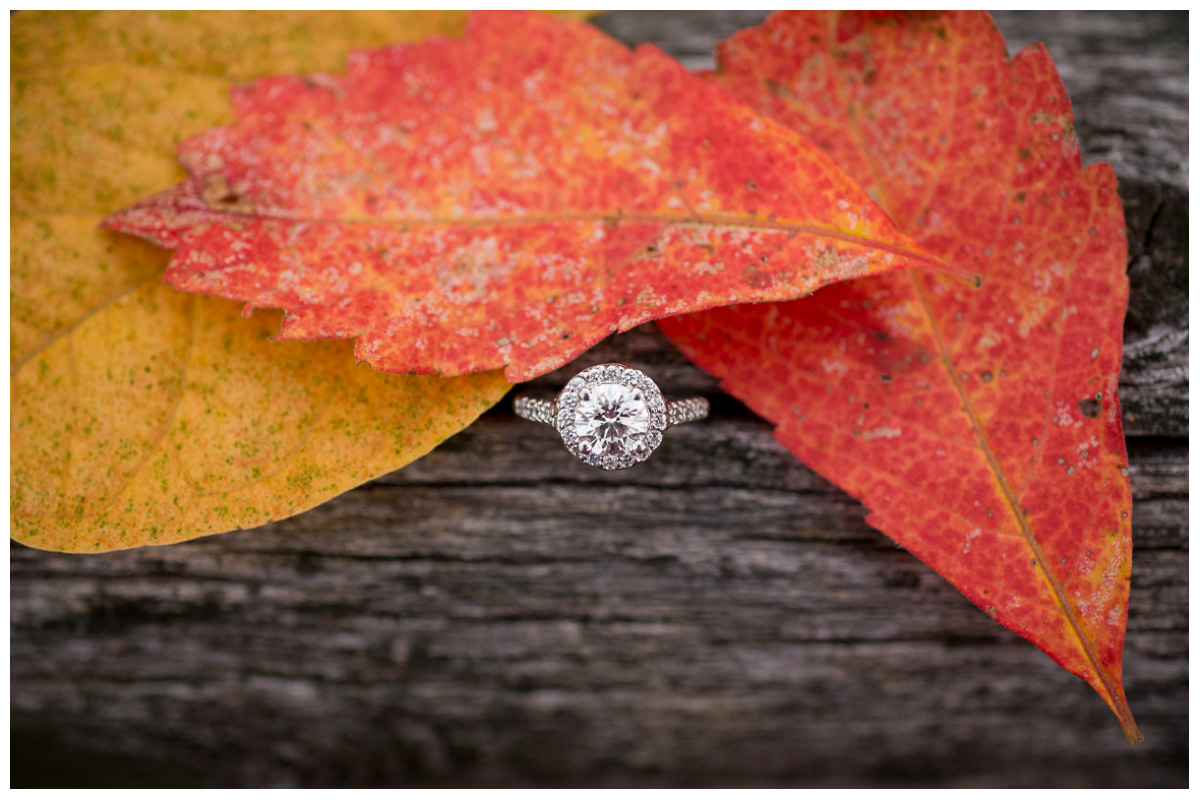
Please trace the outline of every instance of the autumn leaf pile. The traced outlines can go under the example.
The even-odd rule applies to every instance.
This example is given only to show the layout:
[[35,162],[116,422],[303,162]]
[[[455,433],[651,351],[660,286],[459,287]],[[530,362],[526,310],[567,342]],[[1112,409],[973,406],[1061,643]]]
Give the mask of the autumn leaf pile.
[[174,542],[287,517],[419,457],[500,399],[510,384],[558,368],[606,336],[655,319],[684,353],[770,422],[787,449],[870,508],[869,521],[948,579],[977,605],[1092,685],[1114,711],[1131,743],[1141,739],[1120,686],[1130,567],[1130,491],[1117,394],[1126,288],[1123,214],[1108,165],[1082,167],[1068,99],[1049,56],[1036,45],[1011,58],[987,14],[786,13],[721,44],[717,72],[694,76],[652,46],[629,50],[586,25],[537,14],[166,14],[102,14],[20,14],[12,28],[12,535],[32,547],[87,552]]

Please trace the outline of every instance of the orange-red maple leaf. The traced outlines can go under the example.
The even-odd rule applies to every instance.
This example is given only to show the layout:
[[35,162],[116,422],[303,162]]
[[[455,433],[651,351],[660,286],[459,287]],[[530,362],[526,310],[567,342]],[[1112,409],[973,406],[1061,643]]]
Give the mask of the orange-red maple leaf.
[[357,337],[355,357],[385,371],[452,375],[504,366],[510,380],[523,380],[558,367],[605,336],[652,319],[731,303],[800,297],[829,282],[901,268],[943,266],[895,229],[891,221],[820,149],[784,126],[762,118],[650,46],[632,52],[591,27],[535,14],[474,15],[465,40],[439,39],[351,55],[346,74],[262,79],[234,91],[236,122],[185,142],[179,154],[192,179],[108,220],[107,225],[177,249],[166,277],[174,287],[286,309],[280,339]]
[[778,425],[777,436],[792,452],[870,507],[869,521],[948,579],[976,604],[1091,684],[1115,711],[1131,744],[1142,738],[1123,695],[1121,665],[1131,566],[1130,490],[1117,394],[1127,290],[1123,213],[1109,165],[1082,168],[1068,98],[1048,54],[1036,45],[1009,60],[1003,40],[986,13],[910,15],[779,14],[722,44],[716,81],[744,102],[814,139],[864,185],[905,231],[936,255],[985,276],[979,292],[937,275],[901,272],[842,283],[795,302],[726,308],[660,323],[691,358],[723,379],[721,385]]

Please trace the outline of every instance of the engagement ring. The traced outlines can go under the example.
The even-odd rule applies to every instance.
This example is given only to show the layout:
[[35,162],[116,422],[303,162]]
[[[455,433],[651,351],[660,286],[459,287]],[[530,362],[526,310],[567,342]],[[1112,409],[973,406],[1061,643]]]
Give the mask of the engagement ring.
[[641,371],[621,364],[603,364],[586,369],[571,379],[555,400],[534,398],[524,395],[514,398],[514,414],[525,419],[552,425],[557,429],[569,451],[589,465],[609,470],[627,468],[646,459],[662,441],[662,433],[667,427],[705,418],[709,411],[709,401],[699,397],[667,402],[656,384]]

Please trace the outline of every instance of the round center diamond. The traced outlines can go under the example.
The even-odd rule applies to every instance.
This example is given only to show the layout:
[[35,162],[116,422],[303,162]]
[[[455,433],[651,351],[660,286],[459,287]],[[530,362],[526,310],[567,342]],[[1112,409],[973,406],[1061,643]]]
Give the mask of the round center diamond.
[[645,394],[640,388],[617,383],[602,383],[581,389],[572,424],[582,452],[600,456],[621,456],[640,450],[645,434],[650,430],[651,416]]

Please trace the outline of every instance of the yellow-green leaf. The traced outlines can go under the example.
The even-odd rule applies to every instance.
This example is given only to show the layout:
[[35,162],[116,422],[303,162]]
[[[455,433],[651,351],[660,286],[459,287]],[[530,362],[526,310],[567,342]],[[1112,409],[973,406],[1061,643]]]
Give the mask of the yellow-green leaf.
[[376,47],[397,41],[421,39],[431,35],[458,36],[465,30],[466,13],[454,11],[303,11],[281,12],[247,11],[177,11],[155,12],[131,11],[27,11],[13,18],[11,68],[14,74],[59,67],[117,63],[162,68],[173,72],[245,80],[268,74],[341,70],[346,53],[352,49]]
[[173,150],[181,139],[228,120],[228,78],[244,79],[267,71],[325,69],[342,62],[348,49],[462,29],[463,14],[333,13],[319,17],[266,12],[200,13],[19,13],[12,23],[12,182],[10,330],[11,399],[10,442],[12,536],[30,546],[84,553],[171,542],[252,526],[297,513],[423,455],[499,399],[509,387],[498,371],[453,379],[390,376],[354,364],[351,342],[274,342],[268,337],[280,327],[276,313],[242,319],[234,302],[179,293],[160,282],[169,254],[133,239],[97,229],[101,217],[140,196],[169,186],[181,178]]

